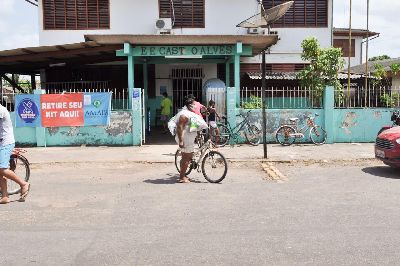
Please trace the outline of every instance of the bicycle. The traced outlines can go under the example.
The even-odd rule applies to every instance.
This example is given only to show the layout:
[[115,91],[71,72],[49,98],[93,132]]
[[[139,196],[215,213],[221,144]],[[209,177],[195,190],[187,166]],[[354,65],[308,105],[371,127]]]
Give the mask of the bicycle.
[[[227,163],[225,157],[219,152],[214,150],[214,145],[209,138],[200,148],[195,151],[192,159],[185,174],[189,175],[194,168],[200,173],[201,172],[206,180],[211,183],[219,183],[226,177],[227,171]],[[175,166],[179,173],[180,173],[181,152],[179,148],[175,154]],[[201,167],[199,166],[201,162]]]
[[304,138],[307,131],[309,131],[309,140],[316,145],[321,145],[326,142],[327,134],[325,130],[320,126],[315,124],[315,118],[319,116],[318,114],[315,114],[315,117],[307,116],[307,121],[305,125],[298,130],[298,122],[299,118],[293,118],[289,119],[290,125],[286,124],[279,127],[276,133],[276,138],[277,142],[284,146],[289,146],[294,143],[295,140],[299,138]]
[[[30,166],[29,162],[26,157],[25,157],[21,154],[26,153],[26,150],[18,148],[15,148],[11,154],[9,163],[10,163],[9,169],[11,170],[18,176],[26,181],[28,181],[30,176]],[[8,194],[12,195],[20,192],[20,187],[18,184],[11,180],[7,179],[7,186]],[[0,191],[0,196],[1,194],[1,189]]]
[[218,131],[219,129],[219,134],[215,134],[215,130],[212,130],[211,139],[216,146],[220,147],[224,147],[228,143],[231,138],[233,139],[235,143],[239,142],[241,136],[240,132],[244,131],[245,138],[250,145],[256,146],[260,144],[261,138],[261,130],[257,126],[250,124],[249,118],[251,111],[248,111],[246,115],[241,114],[237,115],[243,118],[243,120],[233,128],[230,124],[226,119],[226,117],[222,117],[223,120],[225,120],[225,123],[217,123]]

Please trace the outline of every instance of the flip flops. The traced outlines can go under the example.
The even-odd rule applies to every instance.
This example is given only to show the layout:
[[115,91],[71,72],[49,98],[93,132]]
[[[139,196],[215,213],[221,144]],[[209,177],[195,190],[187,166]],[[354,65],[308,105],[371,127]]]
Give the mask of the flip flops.
[[188,179],[180,179],[179,178],[178,183],[189,183],[192,182]]
[[19,202],[20,201],[25,201],[25,200],[28,195],[30,191],[31,186],[28,182],[27,189],[23,190],[25,189],[21,189],[21,194]]

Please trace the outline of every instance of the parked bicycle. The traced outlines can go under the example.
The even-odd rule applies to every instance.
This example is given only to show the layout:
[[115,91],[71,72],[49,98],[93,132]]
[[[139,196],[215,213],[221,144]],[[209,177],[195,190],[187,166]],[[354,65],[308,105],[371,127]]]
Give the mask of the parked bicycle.
[[319,116],[318,114],[315,114],[315,117],[311,116],[307,116],[307,120],[305,124],[299,130],[298,125],[299,118],[293,118],[289,119],[290,124],[281,125],[278,129],[276,133],[276,139],[281,145],[285,146],[289,146],[294,143],[296,139],[300,139],[304,138],[308,130],[309,132],[309,138],[311,142],[317,145],[321,145],[326,142],[327,134],[325,130],[320,126],[315,124],[315,118]]
[[243,118],[243,120],[233,128],[224,116],[221,118],[226,122],[222,123],[217,123],[218,128],[219,130],[219,134],[215,134],[215,131],[213,130],[210,135],[212,141],[216,146],[221,147],[225,146],[229,142],[232,137],[235,143],[238,143],[241,137],[241,132],[244,132],[245,137],[248,143],[254,146],[260,145],[261,137],[262,133],[260,129],[256,126],[250,123],[249,118],[251,111],[248,111],[245,115],[241,114],[237,115]]
[[[219,152],[214,150],[214,145],[209,138],[199,149],[195,151],[192,159],[185,174],[188,175],[195,169],[200,173],[201,172],[206,180],[211,183],[218,183],[222,181],[226,177],[227,171],[227,163],[225,157]],[[176,168],[180,173],[180,162],[182,157],[180,149],[178,149],[175,154],[175,164]]]
[[[9,169],[11,170],[18,176],[26,181],[28,181],[30,176],[30,169],[29,162],[26,157],[25,157],[21,154],[26,153],[26,150],[18,148],[15,148],[11,154],[9,163],[10,165]],[[7,179],[7,186],[8,194],[13,195],[11,194],[16,194],[20,192],[20,187],[18,184],[11,180]],[[0,193],[1,195],[1,191],[0,189]]]

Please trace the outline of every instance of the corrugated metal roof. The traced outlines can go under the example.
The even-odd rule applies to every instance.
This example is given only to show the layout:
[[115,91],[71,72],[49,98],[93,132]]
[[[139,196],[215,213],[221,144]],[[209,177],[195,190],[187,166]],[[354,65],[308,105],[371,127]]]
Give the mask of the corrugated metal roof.
[[50,64],[65,63],[77,64],[79,63],[84,64],[86,60],[88,64],[106,62],[125,60],[124,58],[115,56],[115,51],[123,48],[123,44],[127,42],[137,45],[214,45],[235,44],[239,42],[253,46],[253,55],[259,54],[263,50],[275,44],[278,40],[278,35],[85,35],[86,42],[60,45],[33,47],[22,48],[0,51],[0,72],[19,73],[37,73],[39,69],[48,68]]
[[[298,72],[267,72],[265,78],[268,80],[298,80],[297,76]],[[262,73],[260,72],[247,72],[246,74],[248,75],[250,79],[257,80],[261,80],[262,78]],[[351,79],[358,79],[364,77],[364,75],[358,74],[351,74]],[[339,73],[338,76],[339,79],[344,80],[342,79],[347,79],[348,77],[347,73]]]

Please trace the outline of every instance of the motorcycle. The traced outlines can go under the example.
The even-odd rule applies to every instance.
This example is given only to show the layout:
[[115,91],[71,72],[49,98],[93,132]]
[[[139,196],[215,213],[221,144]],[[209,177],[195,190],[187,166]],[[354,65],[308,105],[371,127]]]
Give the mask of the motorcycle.
[[396,126],[400,126],[400,111],[398,110],[395,111],[394,110],[391,116],[392,125],[383,126],[379,131],[377,135],[381,134],[384,131],[391,128]]

